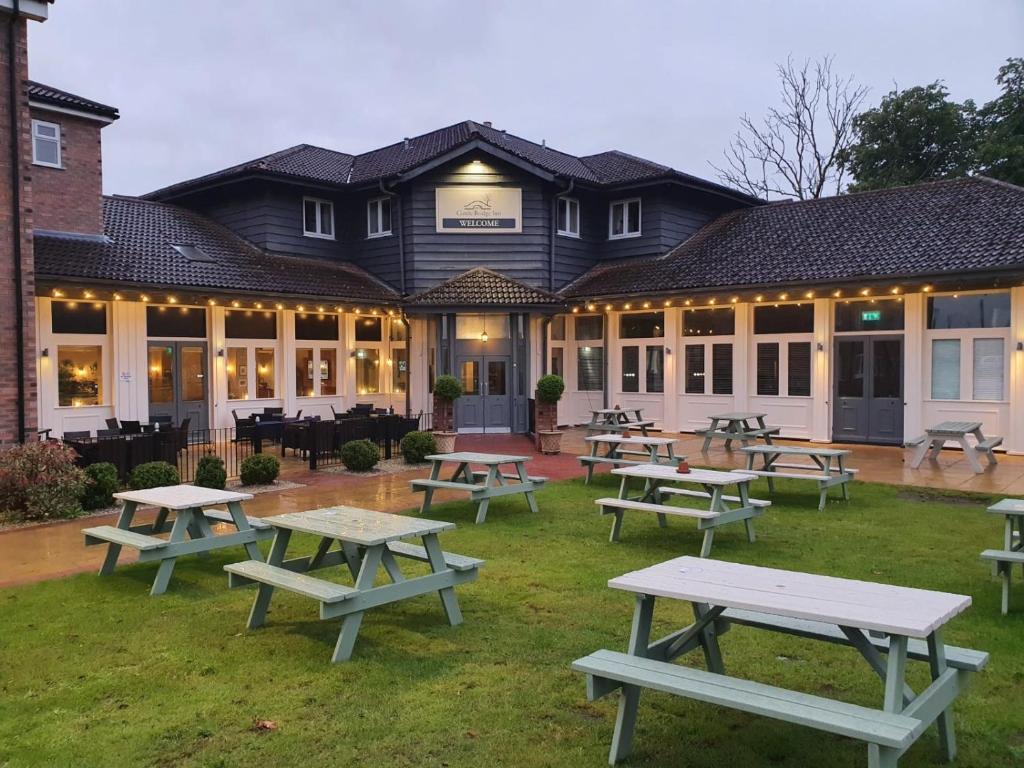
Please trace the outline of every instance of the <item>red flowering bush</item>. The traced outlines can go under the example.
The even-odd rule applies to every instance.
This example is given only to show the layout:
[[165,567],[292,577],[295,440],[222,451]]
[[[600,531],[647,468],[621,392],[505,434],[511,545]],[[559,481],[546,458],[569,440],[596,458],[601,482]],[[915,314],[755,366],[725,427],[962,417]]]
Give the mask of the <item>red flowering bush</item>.
[[75,465],[77,454],[72,448],[56,443],[45,442],[20,445],[0,452],[0,519],[14,522],[76,517],[82,513],[81,499],[88,485],[85,473]]

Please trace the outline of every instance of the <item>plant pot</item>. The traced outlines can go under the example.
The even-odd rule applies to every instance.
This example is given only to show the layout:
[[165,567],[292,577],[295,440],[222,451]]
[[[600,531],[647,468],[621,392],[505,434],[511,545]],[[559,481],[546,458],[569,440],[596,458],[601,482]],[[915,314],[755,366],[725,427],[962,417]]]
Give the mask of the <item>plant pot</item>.
[[457,432],[444,432],[434,431],[433,434],[438,453],[451,453],[455,451],[455,445],[457,436]]
[[540,443],[540,449],[543,454],[552,455],[560,454],[560,447],[562,435],[562,431],[538,431],[538,435]]
[[680,474],[687,474],[691,471],[687,461],[683,460],[684,461],[680,461],[677,467],[677,472]]

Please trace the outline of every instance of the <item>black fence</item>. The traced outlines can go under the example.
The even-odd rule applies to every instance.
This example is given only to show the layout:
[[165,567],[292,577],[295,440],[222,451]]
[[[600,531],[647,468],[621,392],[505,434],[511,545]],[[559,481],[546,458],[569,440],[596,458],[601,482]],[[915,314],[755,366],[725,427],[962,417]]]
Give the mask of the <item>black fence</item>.
[[312,421],[302,425],[293,424],[286,427],[282,436],[281,445],[282,455],[289,449],[307,459],[312,470],[341,464],[341,446],[355,440],[368,440],[377,445],[383,459],[388,460],[400,454],[401,439],[407,434],[421,428],[421,418],[392,415],[382,415],[374,417],[341,419],[332,421]]

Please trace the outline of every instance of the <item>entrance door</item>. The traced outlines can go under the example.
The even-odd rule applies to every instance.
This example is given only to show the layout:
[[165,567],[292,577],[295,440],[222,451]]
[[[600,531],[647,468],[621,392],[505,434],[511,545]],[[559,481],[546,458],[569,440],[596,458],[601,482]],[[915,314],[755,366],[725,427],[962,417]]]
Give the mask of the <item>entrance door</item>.
[[176,427],[186,418],[190,418],[189,431],[208,429],[209,423],[208,384],[207,367],[207,343],[199,341],[150,341],[148,350],[149,414],[151,419],[156,416],[169,416]]
[[456,359],[458,376],[465,392],[457,401],[457,426],[460,431],[475,432],[493,431],[498,432],[509,432],[511,424],[511,407],[510,388],[511,362],[509,356],[461,356]]
[[839,441],[900,444],[903,438],[903,378],[902,373],[903,337],[894,336],[840,337],[835,338],[835,369],[833,439]]

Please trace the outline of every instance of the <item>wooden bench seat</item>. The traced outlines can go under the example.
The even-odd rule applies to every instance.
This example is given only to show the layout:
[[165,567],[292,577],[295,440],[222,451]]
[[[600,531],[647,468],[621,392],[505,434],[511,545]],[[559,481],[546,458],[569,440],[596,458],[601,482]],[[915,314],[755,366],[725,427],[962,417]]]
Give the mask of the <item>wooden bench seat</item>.
[[904,440],[903,446],[908,448],[912,447],[916,447],[922,444],[929,439],[927,435],[922,435],[915,438]]
[[745,470],[741,472],[762,477],[767,477],[783,479],[792,479],[821,480],[841,477],[837,474],[826,475],[821,470],[815,474],[809,473],[781,472],[770,470]]
[[[824,474],[824,470],[816,465],[795,463],[779,462],[774,462],[771,467],[778,467],[790,469],[806,470],[810,472],[816,472]],[[844,468],[841,472],[849,474],[857,474],[861,470],[852,468]],[[830,468],[831,475],[834,475],[840,472],[837,465],[833,464]],[[752,470],[737,470],[740,471],[754,471]]]
[[107,525],[89,528],[83,530],[86,546],[110,543],[128,547],[141,551],[147,551],[159,549],[168,546],[169,542],[158,537],[143,534]]
[[[572,668],[587,675],[587,696],[591,701],[623,686],[635,708],[637,688],[645,688],[775,719],[858,740],[891,750],[897,755],[908,748],[924,729],[924,723],[917,718],[882,711],[693,668],[608,650],[600,650],[574,662]],[[632,723],[627,723],[628,733],[621,732],[624,720],[621,705],[610,757],[612,764],[627,757],[630,751]]]
[[[204,509],[203,514],[208,520],[231,524],[233,525],[234,522],[229,512],[225,510],[208,509]],[[258,518],[246,516],[249,525],[254,529],[259,530],[272,530],[272,526]]]
[[[402,542],[394,541],[388,543],[388,547],[394,554],[423,562],[429,562],[426,549],[422,546]],[[447,552],[442,552],[447,566],[456,571],[468,571],[476,569],[483,565],[486,561],[479,559]]]
[[603,514],[610,514],[605,508],[654,512],[660,515],[666,514],[704,519],[711,519],[717,517],[718,513],[713,511],[678,507],[653,503],[607,497],[599,499],[595,502],[601,507]]
[[411,481],[412,491],[423,491],[428,488],[443,489],[466,491],[471,492],[484,490],[485,486],[481,484],[471,484],[463,482],[425,479],[417,479]]
[[1004,616],[1009,613],[1009,606],[1013,565],[1018,564],[1024,565],[1024,551],[1016,550],[1000,550],[991,549],[981,552],[981,559],[994,562],[997,571],[1002,581],[1001,612]]
[[982,451],[990,451],[1003,443],[1003,437],[999,436],[994,436],[977,443],[976,449]]
[[[673,486],[664,486],[658,489],[661,494],[677,495],[710,500],[713,496],[707,492],[681,488]],[[748,499],[748,503],[752,506],[762,508],[766,508],[771,506],[772,502],[767,500],[753,499]],[[740,503],[741,499],[739,497],[730,495],[724,495],[720,498],[727,502]]]
[[257,582],[297,593],[317,600],[323,603],[337,603],[358,594],[358,590],[353,588],[255,560],[251,560],[223,566],[229,574],[229,587],[237,587]]
[[[546,483],[549,478],[542,476],[527,476],[527,481],[540,485]],[[513,480],[520,481],[521,479],[519,475],[515,473],[500,473],[499,477],[506,480]],[[471,473],[475,479],[487,480],[488,472],[484,470],[476,470]]]

